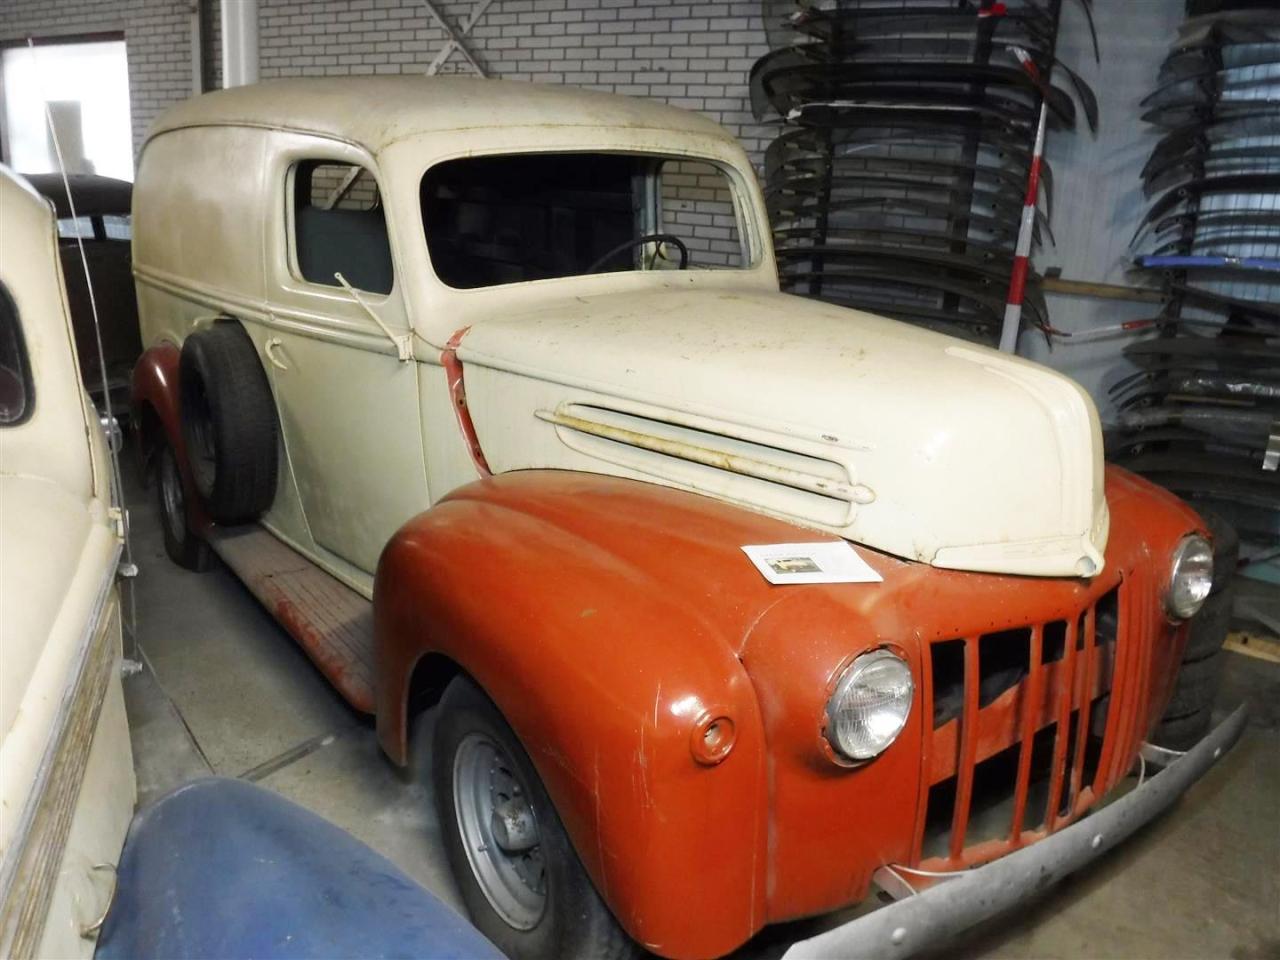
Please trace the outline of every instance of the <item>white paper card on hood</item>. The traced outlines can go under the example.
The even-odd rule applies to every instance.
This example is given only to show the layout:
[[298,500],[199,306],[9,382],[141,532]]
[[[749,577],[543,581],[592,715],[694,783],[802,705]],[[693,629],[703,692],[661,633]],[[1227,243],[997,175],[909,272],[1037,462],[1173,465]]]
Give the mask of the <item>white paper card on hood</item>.
[[862,583],[882,582],[882,577],[861,558],[847,541],[748,545],[741,548],[766,580],[772,584]]

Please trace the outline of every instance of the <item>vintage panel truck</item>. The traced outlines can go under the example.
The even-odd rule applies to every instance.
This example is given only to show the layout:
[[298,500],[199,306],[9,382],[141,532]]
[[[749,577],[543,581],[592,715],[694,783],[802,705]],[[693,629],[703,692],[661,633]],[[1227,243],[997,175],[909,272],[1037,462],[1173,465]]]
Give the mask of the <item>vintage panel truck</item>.
[[[1097,411],[1077,384],[1041,366],[898,323],[780,293],[762,197],[743,149],[715,122],[647,101],[509,82],[408,77],[282,81],[204,95],[164,113],[143,148],[135,191],[134,261],[145,349],[132,383],[144,457],[154,467],[170,556],[196,569],[216,550],[358,710],[375,714],[381,746],[397,765],[428,757],[451,863],[475,923],[511,957],[621,956],[640,946],[669,958],[721,956],[771,922],[832,911],[866,898],[874,883],[903,900],[795,946],[800,955],[902,956],[1013,903],[1107,849],[1182,793],[1241,732],[1237,714],[1178,760],[1143,745],[1172,688],[1187,626],[1211,586],[1212,558],[1202,521],[1175,497],[1103,462]],[[1105,807],[1143,750],[1168,768]],[[410,736],[416,716],[440,701],[430,749]]]

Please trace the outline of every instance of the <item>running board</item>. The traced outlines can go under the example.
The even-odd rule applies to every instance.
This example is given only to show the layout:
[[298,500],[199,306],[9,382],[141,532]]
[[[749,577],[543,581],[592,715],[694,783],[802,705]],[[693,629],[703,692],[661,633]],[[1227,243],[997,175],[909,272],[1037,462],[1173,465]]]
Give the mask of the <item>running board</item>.
[[212,529],[208,539],[210,546],[301,647],[331,683],[356,711],[375,713],[373,686],[373,626],[372,603],[255,524],[241,527]]

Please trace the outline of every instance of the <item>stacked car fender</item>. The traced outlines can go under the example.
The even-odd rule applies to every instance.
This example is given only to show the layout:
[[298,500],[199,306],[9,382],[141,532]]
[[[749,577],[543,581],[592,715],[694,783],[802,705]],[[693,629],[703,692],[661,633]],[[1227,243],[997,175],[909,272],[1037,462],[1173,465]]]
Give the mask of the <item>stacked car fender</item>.
[[1280,8],[1253,0],[1188,0],[1186,19],[1161,67],[1155,90],[1143,101],[1143,119],[1162,133],[1142,173],[1144,192],[1152,201],[1134,236],[1135,268],[1160,283],[1165,299],[1159,315],[1146,322],[1158,335],[1129,344],[1124,354],[1139,369],[1111,388],[1118,412],[1106,439],[1111,458],[1175,491],[1201,509],[1213,535],[1216,570],[1212,594],[1192,623],[1177,686],[1153,739],[1165,746],[1185,750],[1208,731],[1224,657],[1222,645],[1231,623],[1235,571],[1239,556],[1273,551],[1280,532],[1280,306],[1276,285],[1280,280]]
[[[1047,101],[1049,126],[1074,128],[1081,113],[1091,130],[1097,126],[1097,102],[1090,88],[1054,55],[1062,1],[997,3],[986,0],[945,5],[933,0],[840,0],[833,4],[766,0],[764,14],[772,50],[754,65],[751,77],[752,106],[757,118],[779,117],[784,128],[766,152],[767,196],[783,288],[986,342],[998,340],[1017,253],[1024,208],[1031,207],[1031,245],[1051,241],[1052,170],[1042,164],[1041,189],[1029,199],[1027,188],[1042,103]],[[1050,323],[1039,276],[1032,271],[1024,289],[1027,322],[1046,330]]]
[[1124,353],[1139,369],[1111,389],[1119,412],[1107,440],[1111,457],[1234,523],[1246,545],[1264,549],[1280,540],[1280,253],[1280,8],[1251,0],[1189,0],[1188,16],[1161,68],[1156,89],[1144,102],[1144,119],[1163,132],[1143,172],[1144,187],[1152,202],[1135,236],[1137,269],[1155,276],[1166,297],[1159,315],[1151,320],[1159,335],[1131,343]]

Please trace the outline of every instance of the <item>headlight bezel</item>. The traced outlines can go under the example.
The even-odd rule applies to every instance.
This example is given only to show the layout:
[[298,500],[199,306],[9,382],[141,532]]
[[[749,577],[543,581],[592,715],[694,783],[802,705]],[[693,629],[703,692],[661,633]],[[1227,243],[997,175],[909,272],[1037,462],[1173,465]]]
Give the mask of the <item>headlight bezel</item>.
[[[853,657],[841,668],[825,702],[823,710],[822,743],[829,758],[841,766],[860,766],[881,756],[898,740],[910,719],[915,700],[916,684],[909,662],[902,654],[886,646],[880,646],[863,652]],[[838,716],[841,703],[858,680],[866,675],[869,669],[890,662],[900,667],[906,682],[905,705],[895,727],[878,748],[871,752],[852,750],[840,738]]]
[[[1214,576],[1214,560],[1212,542],[1205,536],[1199,533],[1191,533],[1181,539],[1173,553],[1165,585],[1163,604],[1166,615],[1171,619],[1178,622],[1189,620],[1199,612],[1211,593]],[[1183,584],[1178,583],[1180,576],[1197,578],[1189,592],[1182,590]],[[1184,601],[1183,596],[1190,598]]]

